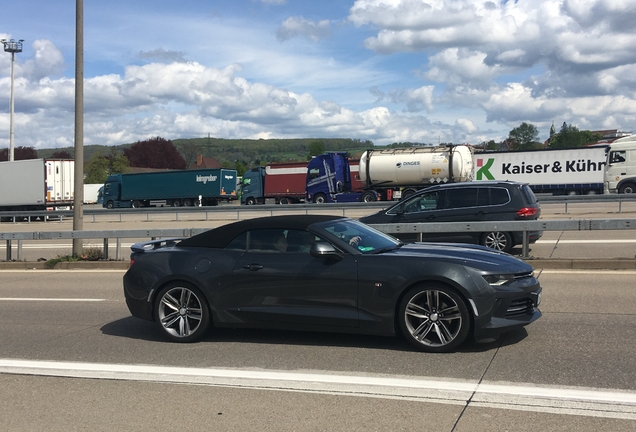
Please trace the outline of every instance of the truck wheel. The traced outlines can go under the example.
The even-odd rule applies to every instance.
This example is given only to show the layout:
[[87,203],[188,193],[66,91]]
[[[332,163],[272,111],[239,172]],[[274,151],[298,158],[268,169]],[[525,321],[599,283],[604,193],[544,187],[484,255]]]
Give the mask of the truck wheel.
[[279,199],[279,204],[284,205],[292,204],[288,197],[284,197]]
[[189,207],[193,205],[193,201],[190,199],[185,199],[183,200],[183,204],[185,207]]
[[140,202],[138,200],[134,200],[133,202],[132,200],[131,207],[133,208],[137,208],[141,207]]
[[113,201],[108,201],[106,207],[108,209],[113,209],[114,207],[114,205]]
[[248,205],[255,205],[256,203],[255,199],[252,197],[248,197],[247,199],[246,197],[245,204]]
[[402,199],[405,199],[409,197],[415,193],[417,191],[413,189],[407,189],[403,191],[401,197],[402,195]]
[[481,243],[483,246],[504,252],[509,253],[513,247],[513,243],[512,238],[510,234],[506,232],[489,232],[483,234],[481,238]]
[[365,192],[364,192],[361,197],[360,200],[362,202],[368,203],[376,201],[376,198],[374,193],[369,191]]
[[326,196],[324,194],[320,193],[314,196],[314,203],[323,204],[327,202]]
[[631,194],[636,193],[636,185],[632,183],[624,183],[619,189],[619,193],[624,194]]
[[172,206],[175,207],[180,207],[181,205],[181,203],[179,199],[174,199],[172,202]]

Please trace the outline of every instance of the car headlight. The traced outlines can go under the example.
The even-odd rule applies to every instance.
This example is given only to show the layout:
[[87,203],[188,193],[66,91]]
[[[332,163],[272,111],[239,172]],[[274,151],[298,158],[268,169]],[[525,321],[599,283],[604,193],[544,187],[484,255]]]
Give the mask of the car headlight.
[[496,274],[492,275],[482,275],[483,279],[492,286],[500,286],[505,284],[510,281],[514,281],[514,275],[510,274]]

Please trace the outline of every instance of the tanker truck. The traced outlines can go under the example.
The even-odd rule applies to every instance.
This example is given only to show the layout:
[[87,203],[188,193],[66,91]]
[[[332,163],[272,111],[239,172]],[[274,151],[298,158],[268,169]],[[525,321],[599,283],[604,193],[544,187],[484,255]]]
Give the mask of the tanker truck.
[[359,161],[349,161],[346,153],[331,153],[318,156],[310,161],[307,168],[306,201],[318,203],[333,202],[368,202],[380,200],[395,200],[409,196],[419,190],[438,183],[462,182],[471,181],[473,177],[473,155],[471,147],[460,145],[373,150],[368,150],[363,153]]

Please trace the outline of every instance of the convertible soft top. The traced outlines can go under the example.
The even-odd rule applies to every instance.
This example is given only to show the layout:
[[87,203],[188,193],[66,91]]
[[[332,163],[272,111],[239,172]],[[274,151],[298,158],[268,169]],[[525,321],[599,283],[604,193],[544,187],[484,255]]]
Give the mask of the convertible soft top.
[[227,244],[240,234],[246,231],[257,229],[279,228],[305,230],[311,225],[316,223],[344,218],[342,216],[320,215],[286,215],[284,216],[279,216],[256,218],[243,220],[219,227],[202,233],[181,241],[178,246],[193,247],[224,248]]

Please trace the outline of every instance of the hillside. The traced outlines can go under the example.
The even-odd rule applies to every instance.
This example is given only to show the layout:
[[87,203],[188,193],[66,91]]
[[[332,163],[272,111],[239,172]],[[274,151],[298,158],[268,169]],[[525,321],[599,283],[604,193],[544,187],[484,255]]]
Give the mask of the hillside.
[[[334,139],[310,138],[288,139],[261,139],[257,140],[241,139],[226,139],[207,137],[209,138],[176,139],[172,141],[176,148],[188,159],[187,155],[192,153],[214,158],[223,163],[233,164],[238,161],[249,167],[272,162],[295,161],[306,161],[309,154],[309,147],[311,143],[319,142],[323,143],[326,151],[347,151],[354,157],[359,157],[363,151],[373,146],[372,142],[353,139]],[[115,151],[120,151],[132,145],[132,143],[116,146],[92,145],[84,145],[84,158],[87,162],[95,152],[107,155]],[[38,157],[50,158],[54,152],[66,151],[73,156],[74,150],[72,146],[67,148],[43,149],[37,151]]]

